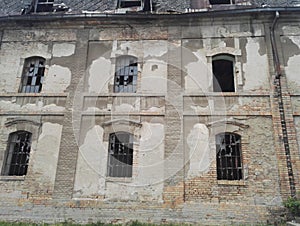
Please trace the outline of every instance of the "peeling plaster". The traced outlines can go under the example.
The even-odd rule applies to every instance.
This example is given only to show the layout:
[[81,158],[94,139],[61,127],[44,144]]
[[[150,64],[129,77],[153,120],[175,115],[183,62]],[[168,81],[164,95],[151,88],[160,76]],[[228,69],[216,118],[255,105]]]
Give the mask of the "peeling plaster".
[[51,104],[43,106],[43,102],[41,101],[39,101],[35,104],[27,104],[22,106],[18,104],[13,103],[9,101],[5,101],[1,100],[0,103],[1,109],[4,109],[10,111],[20,111],[24,110],[33,111],[46,111],[59,112],[64,110],[65,108],[61,106],[58,106],[54,104]]
[[89,92],[94,93],[108,93],[109,91],[109,86],[108,88],[109,81],[113,79],[113,76],[111,76],[111,62],[105,58],[101,57],[93,61],[89,69],[89,78],[88,82],[89,86]]
[[69,68],[60,66],[61,65],[52,65],[49,69],[48,73],[45,77],[45,83],[44,81],[42,92],[45,93],[49,92],[60,93],[66,91],[67,87],[70,85],[71,79],[71,72]]
[[209,131],[206,125],[198,123],[199,124],[195,124],[193,128],[190,132],[187,137],[187,142],[189,149],[189,158],[190,162],[189,166],[188,175],[189,178],[200,176],[205,173],[209,171],[209,168],[211,164],[211,156],[209,148]]
[[104,195],[105,187],[105,179],[107,159],[107,144],[103,143],[103,128],[97,125],[96,125],[87,132],[83,145],[80,146],[78,158],[77,162],[75,182],[74,187],[75,197],[79,197],[82,196],[87,197],[93,195]]
[[62,129],[62,125],[47,122],[42,124],[42,132],[39,137],[37,144],[37,149],[32,155],[32,162],[31,166],[33,171],[36,176],[35,179],[41,183],[41,187],[44,184],[42,183],[54,185],[57,163],[61,137]]
[[199,51],[193,53],[194,56],[197,57],[198,61],[196,62],[192,62],[186,65],[185,68],[187,71],[187,76],[185,76],[185,90],[188,91],[207,92],[211,82],[211,70],[209,69],[208,68],[206,63],[207,61],[205,54],[203,50],[199,50]]
[[167,53],[168,49],[167,42],[165,41],[160,40],[157,40],[153,41],[143,41],[144,58],[151,57],[160,57]]
[[65,43],[58,43],[53,45],[53,50],[52,55],[53,53],[53,57],[64,57],[73,55],[75,52],[75,44]]
[[267,56],[266,54],[262,55],[259,54],[260,46],[258,40],[257,40],[253,38],[247,38],[246,52],[247,54],[247,63],[243,64],[244,77],[245,81],[244,86],[244,91],[249,91],[263,88],[267,86],[268,82],[267,74],[268,75],[269,75],[268,66],[268,61]]
[[[166,93],[167,91],[167,73],[168,67],[167,63],[161,60],[156,59],[152,59],[144,62],[142,73],[141,84],[141,91],[144,93]],[[157,69],[153,70],[152,71],[153,66],[157,66]]]
[[19,82],[19,78],[21,78],[23,69],[24,62],[26,58],[34,56],[39,56],[47,59],[51,58],[51,54],[48,51],[48,46],[42,43],[32,42],[9,42],[7,43],[2,43],[1,48],[0,63],[1,61],[0,68],[1,73],[0,84],[0,89],[4,92],[15,92],[18,90],[20,81]]

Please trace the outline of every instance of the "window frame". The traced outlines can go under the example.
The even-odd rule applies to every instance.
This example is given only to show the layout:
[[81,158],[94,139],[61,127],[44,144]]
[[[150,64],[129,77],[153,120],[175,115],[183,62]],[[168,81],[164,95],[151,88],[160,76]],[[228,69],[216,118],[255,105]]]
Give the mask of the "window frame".
[[[138,82],[138,58],[134,56],[130,55],[122,55],[117,57],[116,56],[114,77],[113,92],[116,93],[135,93],[137,92]],[[128,80],[130,76],[131,77],[132,77],[131,85],[129,86],[133,87],[130,90],[128,84],[124,85],[124,83],[126,76]],[[120,84],[120,82],[123,82],[123,84]]]
[[[237,89],[236,84],[235,64],[236,63],[235,56],[231,54],[225,53],[220,53],[222,54],[217,54],[213,56],[212,57],[212,66],[213,86],[213,92],[221,92],[225,93],[236,92]],[[227,69],[231,71],[226,72],[226,76],[230,76],[231,82],[229,83],[232,83],[230,87],[231,88],[226,88],[226,90],[224,90],[224,84],[219,81],[222,79],[226,80],[221,76],[216,76],[217,72],[213,69],[217,66],[213,65],[218,61],[223,61],[223,65],[225,62],[229,62],[231,64],[230,67],[232,67]],[[229,78],[225,79],[228,80],[228,79]]]
[[[27,175],[29,163],[31,149],[32,143],[33,135],[31,132],[23,130],[19,130],[9,134],[9,136],[7,144],[7,148],[5,153],[4,160],[1,173],[1,176],[23,176]],[[27,150],[25,153],[22,149],[21,144],[22,140],[17,140],[19,136],[23,134],[26,134],[23,136],[28,136],[26,137],[22,137],[29,140],[27,140],[22,141],[25,143],[23,147],[27,144]],[[16,168],[12,173],[12,165],[18,166],[19,164],[18,173],[16,173]],[[16,161],[20,161],[19,157],[21,156],[19,155],[25,155],[25,159],[21,159],[21,163]],[[19,172],[21,167],[24,167],[23,171]],[[20,147],[16,150],[17,145]],[[12,157],[15,156],[15,158]]]
[[[242,139],[241,135],[234,133],[227,132],[223,132],[215,135],[216,157],[216,176],[218,181],[240,181],[244,180],[243,158],[242,153]],[[224,156],[220,153],[221,149],[217,147],[222,145],[218,143],[222,139],[221,136],[225,136],[224,137],[226,143],[226,136],[234,136],[235,140],[238,144],[238,148],[235,147],[235,151],[239,153],[234,156],[233,156],[231,152],[230,155],[226,153],[227,145],[233,146],[230,144],[225,143]],[[219,165],[223,163],[221,162],[225,162],[225,168]],[[227,166],[230,159],[231,161],[232,166]],[[223,171],[225,171],[225,174],[221,175],[218,173]],[[234,176],[234,171],[236,171],[236,176]],[[233,175],[230,175],[230,171],[231,173]]]
[[[117,178],[132,178],[133,172],[133,165],[134,157],[133,159],[134,149],[134,135],[128,132],[120,131],[118,132],[110,133],[109,136],[108,154],[107,169],[107,175],[108,177]],[[120,148],[116,151],[116,146],[126,149],[126,151],[122,153],[117,153],[115,152],[120,152]],[[120,141],[123,136],[124,142]],[[119,160],[123,158],[123,161],[119,161]],[[124,160],[125,156],[127,158]],[[126,136],[125,140],[124,136]]]
[[[34,57],[29,57],[24,60],[24,63],[22,72],[21,81],[19,89],[19,93],[40,93],[42,90],[43,83],[44,79],[46,66],[45,67],[46,61],[46,59],[42,57],[38,56],[32,56]],[[30,81],[30,84],[27,83]],[[31,78],[31,80],[28,79]],[[32,70],[34,71],[29,71]]]
[[[124,8],[139,7],[143,7],[143,3],[142,0],[118,0],[117,3],[117,9]],[[126,6],[121,6],[123,5],[121,4],[127,2],[140,2],[140,5]]]

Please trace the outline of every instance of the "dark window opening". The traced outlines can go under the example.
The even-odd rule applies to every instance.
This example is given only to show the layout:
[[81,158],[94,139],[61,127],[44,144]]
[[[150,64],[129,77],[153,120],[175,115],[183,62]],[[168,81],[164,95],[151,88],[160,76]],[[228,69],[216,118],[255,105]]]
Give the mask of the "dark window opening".
[[122,56],[117,58],[116,65],[116,69],[114,85],[114,92],[136,93],[137,79],[137,58],[130,56]]
[[141,7],[141,1],[139,0],[119,0],[118,4],[118,8],[124,8],[137,7]]
[[53,10],[53,6],[54,0],[38,0],[36,4],[36,8],[35,12],[52,12]]
[[209,1],[211,5],[224,4],[235,4],[235,0],[209,0]]
[[30,132],[22,131],[18,131],[9,135],[9,139],[6,156],[6,160],[4,165],[3,168],[2,175],[16,176],[20,176],[28,174],[27,173],[28,166],[31,146],[31,138],[32,134]]
[[130,177],[132,176],[133,154],[133,135],[129,133],[123,132],[117,132],[119,133],[114,133],[110,134],[109,141],[109,146],[108,167],[108,176],[113,177]]
[[213,57],[212,63],[213,79],[213,91],[216,92],[235,92],[234,75],[234,58],[228,55],[220,55]]
[[19,92],[26,93],[39,93],[41,90],[44,76],[45,66],[45,59],[40,57],[34,57],[30,58],[26,58],[25,62],[23,71],[21,84]]
[[243,179],[242,165],[241,148],[241,138],[239,135],[231,133],[221,133],[223,134],[218,134],[216,137],[216,149],[217,175],[217,179],[220,180],[239,180]]

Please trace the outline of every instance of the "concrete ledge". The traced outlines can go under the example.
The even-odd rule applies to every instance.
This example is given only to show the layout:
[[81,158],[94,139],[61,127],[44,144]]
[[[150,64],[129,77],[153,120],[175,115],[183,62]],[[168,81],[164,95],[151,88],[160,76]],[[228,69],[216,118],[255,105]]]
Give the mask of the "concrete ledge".
[[287,222],[287,226],[300,226],[300,224],[295,222]]

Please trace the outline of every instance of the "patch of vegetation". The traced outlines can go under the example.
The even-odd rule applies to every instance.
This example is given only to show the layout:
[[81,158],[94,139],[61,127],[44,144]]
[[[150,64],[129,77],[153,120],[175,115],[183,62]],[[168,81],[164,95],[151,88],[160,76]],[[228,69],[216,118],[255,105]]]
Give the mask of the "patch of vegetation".
[[298,198],[294,197],[290,197],[285,201],[283,203],[284,205],[293,216],[295,216],[299,217],[300,215],[300,200]]

